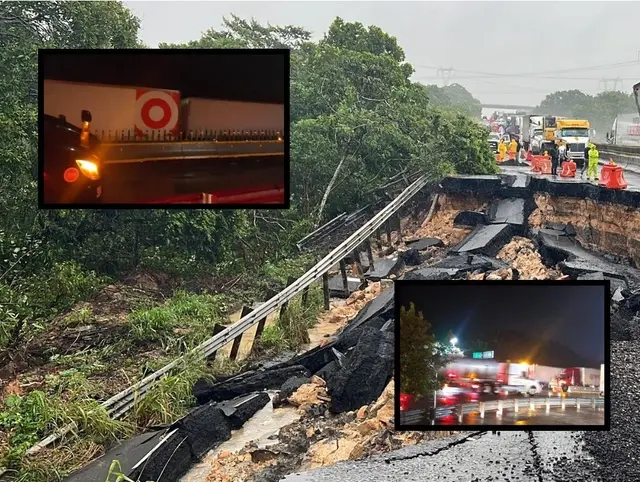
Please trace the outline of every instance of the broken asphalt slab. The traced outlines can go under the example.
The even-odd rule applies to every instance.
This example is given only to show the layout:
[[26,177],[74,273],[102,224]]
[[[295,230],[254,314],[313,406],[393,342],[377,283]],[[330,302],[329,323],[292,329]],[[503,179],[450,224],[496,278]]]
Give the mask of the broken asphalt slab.
[[480,255],[464,255],[452,255],[442,260],[427,267],[408,272],[400,279],[407,280],[436,280],[449,279],[463,276],[474,271],[489,271],[507,268],[510,265],[491,257]]
[[418,251],[422,251],[431,247],[441,247],[445,245],[441,240],[437,238],[427,237],[428,238],[423,238],[405,241],[406,246],[410,249],[414,249]]
[[514,232],[523,233],[527,221],[526,202],[523,198],[509,198],[493,201],[489,207],[487,215],[488,219],[491,224],[509,224],[513,226]]
[[626,280],[629,287],[637,286],[640,282],[640,271],[632,267],[612,262],[605,258],[583,248],[578,241],[571,237],[564,235],[555,235],[546,230],[540,230],[535,236],[540,245],[540,253],[548,266],[558,264],[563,273],[576,278],[589,273],[603,273],[604,276]]
[[212,383],[208,378],[201,378],[193,385],[193,393],[198,403],[203,404],[211,401],[220,402],[247,395],[253,392],[279,388],[285,381],[292,377],[297,376],[307,377],[312,374],[302,365],[281,366],[262,371],[246,372],[239,376],[230,379],[220,383]]
[[499,252],[502,247],[510,241],[514,234],[513,225],[506,224],[494,224],[476,227],[473,231],[456,246],[450,250],[454,253],[479,253],[493,257]]
[[474,227],[478,225],[487,225],[487,218],[485,214],[481,212],[471,211],[459,211],[454,220],[454,226],[470,226]]
[[402,267],[402,260],[400,256],[396,256],[392,258],[381,258],[374,261],[374,269],[365,274],[365,278],[371,281],[377,281],[388,278],[392,275],[397,275]]
[[363,330],[354,349],[348,358],[347,363],[326,381],[328,392],[331,396],[330,409],[333,413],[341,413],[355,410],[376,400],[384,389],[392,375],[394,358],[394,333],[366,326]]
[[259,410],[269,402],[269,395],[263,392],[249,395],[220,404],[211,403],[194,409],[188,414],[165,429],[139,435],[122,443],[74,474],[67,478],[65,482],[103,482],[107,480],[111,463],[116,459],[120,464],[121,471],[132,480],[161,480],[165,482],[177,482],[197,462],[211,450],[231,437],[231,431],[240,427]]
[[358,278],[351,277],[347,277],[347,288],[345,291],[342,275],[338,274],[333,276],[329,278],[329,296],[337,298],[347,298],[354,292],[360,289],[363,285],[362,281]]
[[353,319],[340,333],[336,338],[336,342],[360,326],[372,320],[377,317],[387,320],[393,317],[394,313],[394,286],[392,285],[384,290],[376,297],[365,305]]

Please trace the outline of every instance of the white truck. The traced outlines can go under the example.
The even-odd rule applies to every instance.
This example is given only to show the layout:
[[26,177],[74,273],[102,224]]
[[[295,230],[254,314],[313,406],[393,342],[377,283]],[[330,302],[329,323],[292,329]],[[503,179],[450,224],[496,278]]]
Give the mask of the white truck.
[[617,116],[612,125],[611,131],[607,133],[607,142],[612,145],[634,147],[640,146],[640,114],[636,113],[630,113]]
[[523,137],[523,147],[528,150],[534,135],[536,129],[542,130],[541,122],[543,116],[537,115],[524,115],[522,118],[522,126],[521,130]]
[[91,132],[103,140],[128,140],[135,137],[161,136],[167,133],[174,135],[196,131],[271,132],[283,133],[285,117],[285,105],[193,98],[181,99],[180,92],[176,90],[80,83],[45,79],[43,97],[45,114],[55,117],[64,116],[67,122],[81,127],[81,111],[89,111],[92,116]]

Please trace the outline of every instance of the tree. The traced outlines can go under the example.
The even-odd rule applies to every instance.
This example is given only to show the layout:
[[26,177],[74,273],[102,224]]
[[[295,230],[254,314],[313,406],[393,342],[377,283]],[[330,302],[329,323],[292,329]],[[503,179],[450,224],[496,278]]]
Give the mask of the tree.
[[400,313],[400,354],[399,358],[400,366],[400,392],[418,396],[425,396],[428,392],[437,388],[437,372],[435,346],[435,337],[429,333],[431,326],[423,317],[422,313],[416,311],[415,306],[412,302],[408,310],[403,306]]
[[571,90],[549,93],[535,110],[536,113],[563,116],[590,120],[591,125],[602,139],[605,133],[610,129],[617,115],[634,112],[634,103],[632,95],[621,92],[602,92],[593,97],[578,90]]
[[480,117],[482,110],[481,102],[473,97],[462,85],[456,83],[449,86],[439,87],[435,85],[424,86],[429,96],[430,101],[432,105],[444,110],[450,110],[462,114],[476,118]]

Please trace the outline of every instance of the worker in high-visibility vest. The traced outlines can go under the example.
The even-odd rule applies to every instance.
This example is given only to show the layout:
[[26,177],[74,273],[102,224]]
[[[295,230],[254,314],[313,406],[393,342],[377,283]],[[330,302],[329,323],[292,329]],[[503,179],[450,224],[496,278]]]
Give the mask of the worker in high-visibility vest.
[[587,180],[592,181],[591,177],[593,176],[595,181],[598,181],[599,177],[598,174],[599,152],[594,144],[590,144],[590,148],[588,152],[588,161]]
[[498,158],[500,162],[504,161],[507,151],[507,146],[503,139],[501,139],[498,146]]
[[509,144],[508,150],[509,154],[509,159],[515,159],[516,157],[518,144],[514,137]]

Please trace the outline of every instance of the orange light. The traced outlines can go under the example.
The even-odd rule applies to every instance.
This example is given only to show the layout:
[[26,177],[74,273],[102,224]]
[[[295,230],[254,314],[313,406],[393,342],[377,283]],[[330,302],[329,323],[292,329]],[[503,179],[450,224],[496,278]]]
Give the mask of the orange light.
[[92,160],[76,160],[76,163],[81,172],[87,177],[92,180],[96,180],[100,179],[100,173],[98,164],[95,158]]
[[80,173],[78,169],[74,168],[69,168],[65,170],[63,175],[64,179],[67,183],[72,183],[76,181],[79,177]]

